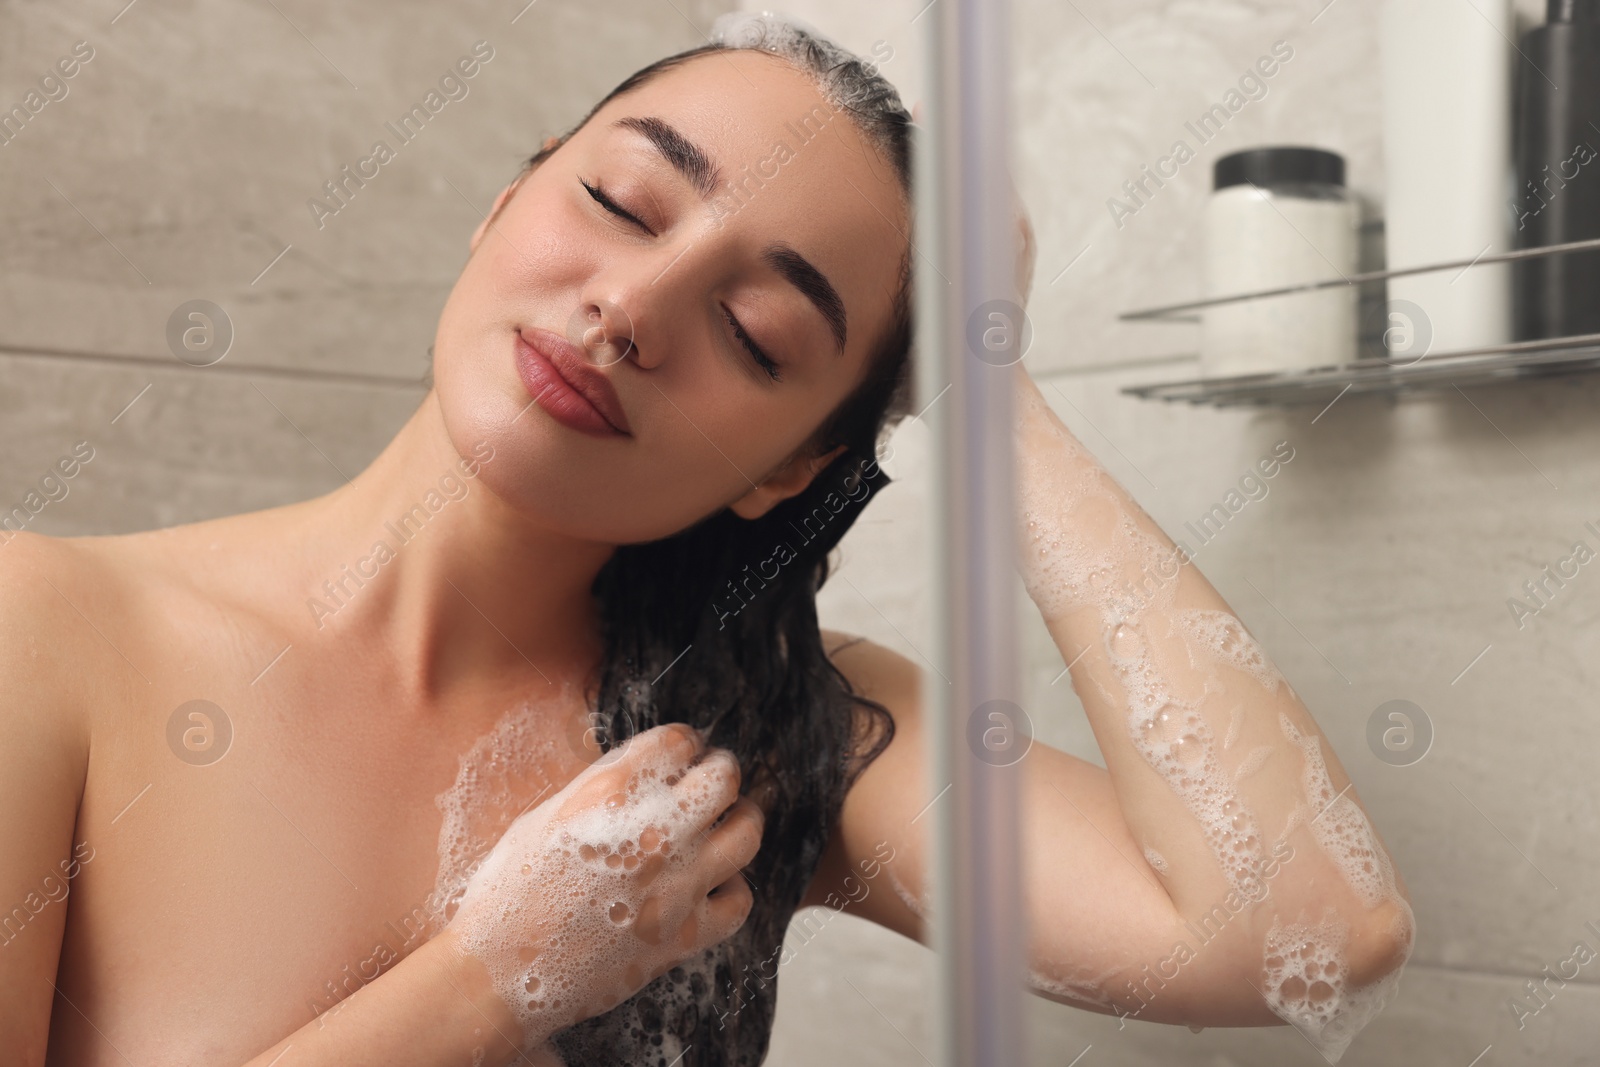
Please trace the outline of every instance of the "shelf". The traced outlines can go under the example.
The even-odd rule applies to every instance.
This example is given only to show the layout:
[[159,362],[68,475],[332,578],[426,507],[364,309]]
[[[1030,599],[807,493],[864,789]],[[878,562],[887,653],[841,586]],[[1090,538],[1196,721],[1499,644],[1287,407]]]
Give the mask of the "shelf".
[[1402,366],[1382,358],[1365,358],[1356,362],[1296,371],[1204,378],[1178,382],[1125,387],[1123,393],[1149,399],[1220,406],[1329,403],[1343,392],[1420,392],[1460,386],[1491,384],[1513,379],[1526,379],[1600,371],[1600,334],[1549,341],[1531,342],[1429,356]]
[[[1438,390],[1455,386],[1493,384],[1509,380],[1600,372],[1600,333],[1544,340],[1521,342],[1400,359],[1384,356],[1363,358],[1351,363],[1291,371],[1212,377],[1123,388],[1122,393],[1143,398],[1218,406],[1329,403],[1344,392],[1396,393]],[[1571,252],[1600,250],[1600,239],[1590,239],[1428,265],[1369,272],[1122,313],[1119,320],[1156,322],[1199,321],[1196,312],[1208,307],[1384,281],[1390,278],[1538,258]]]

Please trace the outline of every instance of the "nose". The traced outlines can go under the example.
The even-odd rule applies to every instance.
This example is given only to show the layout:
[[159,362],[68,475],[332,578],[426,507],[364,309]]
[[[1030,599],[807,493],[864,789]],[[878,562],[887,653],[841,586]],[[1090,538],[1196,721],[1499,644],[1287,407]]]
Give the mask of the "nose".
[[602,367],[618,362],[637,353],[633,320],[621,304],[603,297],[591,296],[581,302],[568,324],[567,339],[582,348],[592,364]]
[[685,247],[663,245],[646,253],[615,253],[594,264],[594,272],[578,291],[578,305],[568,326],[568,340],[583,348],[595,365],[604,366],[629,359],[644,370],[661,363],[667,350],[681,346],[684,315],[699,297],[701,287],[711,283],[709,273],[718,259],[714,243],[695,239]]

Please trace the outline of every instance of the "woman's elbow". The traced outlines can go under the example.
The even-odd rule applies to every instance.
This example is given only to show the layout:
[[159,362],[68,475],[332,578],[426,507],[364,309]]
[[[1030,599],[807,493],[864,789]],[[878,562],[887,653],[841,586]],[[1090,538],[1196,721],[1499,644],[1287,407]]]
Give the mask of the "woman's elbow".
[[1411,955],[1415,938],[1415,924],[1413,912],[1407,901],[1396,895],[1372,909],[1363,918],[1360,936],[1351,940],[1349,952],[1349,984],[1357,989],[1383,981],[1401,970]]

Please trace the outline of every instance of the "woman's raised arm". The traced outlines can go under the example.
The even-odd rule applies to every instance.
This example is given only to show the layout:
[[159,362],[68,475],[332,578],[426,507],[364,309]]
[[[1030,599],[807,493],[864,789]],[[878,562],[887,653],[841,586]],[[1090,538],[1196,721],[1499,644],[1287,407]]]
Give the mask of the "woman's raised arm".
[[[1414,937],[1405,889],[1334,753],[1302,702],[1210,583],[1048,408],[1027,372],[1017,364],[1018,525],[1023,578],[1065,661],[1105,759],[1107,770],[1036,742],[1020,762],[1031,975],[1040,995],[1119,1016],[1196,1025],[1294,1024],[1334,1059],[1391,994]],[[879,646],[827,636],[836,662],[862,694],[886,704],[897,722],[894,741],[857,781],[806,903],[831,905],[926,941],[928,825],[922,813],[944,786],[926,779],[919,668]]]
[[[1385,1001],[1411,948],[1415,928],[1404,887],[1333,751],[1304,704],[1206,577],[1061,423],[1019,362],[1016,374],[1020,567],[1028,590],[1067,663],[1105,760],[1127,829],[1190,931],[1191,951],[1205,951],[1211,927],[1236,926],[1243,980],[1280,1017],[1300,1028],[1326,1053],[1336,1054]],[[1180,944],[1163,961],[1168,970],[1183,965]]]

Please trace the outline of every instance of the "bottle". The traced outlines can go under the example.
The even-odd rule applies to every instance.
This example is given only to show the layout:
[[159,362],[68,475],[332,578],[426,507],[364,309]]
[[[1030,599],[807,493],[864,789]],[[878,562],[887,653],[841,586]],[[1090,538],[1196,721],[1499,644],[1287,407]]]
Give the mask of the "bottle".
[[[1339,154],[1314,147],[1257,147],[1221,157],[1214,164],[1214,190],[1206,205],[1203,224],[1205,294],[1211,298],[1306,282],[1336,279],[1357,272],[1359,207],[1345,188],[1345,162]],[[1206,377],[1287,371],[1352,362],[1356,354],[1357,287],[1341,286],[1309,292],[1259,298],[1207,308],[1202,311],[1201,374]]]
[[[1386,0],[1380,21],[1385,169],[1385,238],[1388,267],[1395,269],[1463,260],[1511,250],[1511,231],[1505,206],[1513,179],[1511,144],[1512,19],[1510,0]],[[1386,330],[1390,342],[1399,337],[1432,339],[1421,346],[1408,341],[1408,363],[1424,355],[1504,344],[1511,336],[1511,288],[1508,264],[1501,262],[1389,279],[1389,322],[1403,321],[1409,328]]]
[[[1517,185],[1510,211],[1516,248],[1529,248],[1600,237],[1600,0],[1549,0],[1547,23],[1524,35],[1520,71],[1521,98],[1516,135]],[[1513,265],[1516,340],[1534,340],[1600,332],[1600,251],[1518,260]]]

